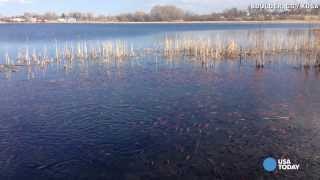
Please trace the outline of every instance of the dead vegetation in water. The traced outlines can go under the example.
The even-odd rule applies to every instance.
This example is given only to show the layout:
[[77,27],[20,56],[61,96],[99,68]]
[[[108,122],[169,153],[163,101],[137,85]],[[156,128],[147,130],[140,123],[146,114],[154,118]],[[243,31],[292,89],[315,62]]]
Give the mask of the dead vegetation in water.
[[320,68],[320,31],[314,30],[304,31],[298,32],[294,31],[290,31],[285,34],[277,33],[271,34],[262,30],[250,31],[239,35],[245,40],[234,39],[232,34],[217,38],[207,37],[209,38],[196,38],[185,36],[181,37],[177,36],[165,36],[161,46],[156,48],[146,48],[142,51],[135,50],[133,45],[125,41],[120,41],[90,42],[84,41],[75,43],[69,42],[62,43],[57,41],[49,48],[45,46],[40,49],[27,47],[18,50],[16,55],[12,56],[5,52],[3,63],[0,67],[0,71],[16,71],[19,66],[28,66],[46,67],[50,64],[61,64],[66,69],[70,68],[73,62],[96,61],[107,63],[112,61],[119,63],[141,56],[153,55],[160,52],[161,55],[167,59],[178,59],[181,57],[187,57],[203,64],[209,64],[216,61],[227,60],[246,60],[254,61],[257,68],[264,68],[266,63],[269,63],[271,58],[265,58],[281,54],[296,55],[296,59],[290,59],[291,63],[304,68]]
[[164,56],[171,59],[175,57],[193,57],[198,61],[205,64],[211,61],[228,59],[237,60],[249,59],[254,60],[257,68],[264,68],[266,61],[266,57],[270,57],[278,55],[295,55],[301,57],[297,65],[306,68],[313,67],[320,68],[320,37],[315,36],[312,32],[297,34],[288,33],[285,37],[278,34],[266,36],[264,31],[258,31],[247,35],[246,42],[240,42],[235,39],[231,39],[223,41],[219,39],[213,40],[209,38],[205,39],[170,37],[165,37],[164,42],[164,47],[163,52]]
[[68,43],[60,44],[56,42],[53,50],[51,49],[49,50],[46,46],[41,50],[33,48],[32,49],[28,47],[18,50],[17,55],[10,57],[9,53],[5,54],[3,63],[0,67],[0,69],[11,68],[19,66],[34,66],[45,67],[50,64],[54,63],[67,65],[75,61],[85,61],[98,60],[106,62],[112,60],[116,60],[120,62],[127,58],[134,57],[135,53],[132,45],[129,46],[127,42],[123,41],[109,42],[103,42],[92,45],[84,41],[85,42],[72,43]]

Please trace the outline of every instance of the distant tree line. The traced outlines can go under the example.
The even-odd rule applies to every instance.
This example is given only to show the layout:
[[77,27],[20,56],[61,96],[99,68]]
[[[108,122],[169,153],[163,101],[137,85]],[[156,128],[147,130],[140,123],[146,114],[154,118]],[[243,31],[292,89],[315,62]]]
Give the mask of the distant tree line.
[[[285,11],[274,10],[258,9],[253,9],[249,7],[243,10],[235,8],[227,9],[222,12],[217,13],[205,14],[203,15],[185,11],[182,9],[175,6],[170,5],[166,5],[162,6],[158,5],[152,8],[149,13],[141,12],[130,13],[122,14],[114,16],[98,15],[91,13],[74,12],[68,13],[57,14],[53,12],[49,12],[42,14],[29,13],[25,13],[21,16],[16,16],[22,18],[36,18],[45,19],[49,21],[55,21],[62,18],[73,18],[79,21],[98,21],[105,22],[109,21],[126,22],[145,22],[168,21],[209,21],[238,20],[252,21],[273,20],[284,20],[288,19],[297,20],[305,20],[309,18],[318,18],[319,21],[320,8],[310,9],[305,9],[301,8],[297,9],[293,9]],[[9,17],[0,16],[0,17],[3,20]]]

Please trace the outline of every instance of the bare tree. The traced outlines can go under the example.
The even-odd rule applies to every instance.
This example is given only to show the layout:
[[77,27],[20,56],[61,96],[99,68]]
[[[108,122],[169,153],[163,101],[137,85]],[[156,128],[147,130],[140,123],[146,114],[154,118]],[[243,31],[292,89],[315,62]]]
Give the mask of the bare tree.
[[149,19],[149,15],[143,12],[139,11],[137,13],[136,11],[133,15],[133,19],[131,20],[138,22],[142,22],[150,20]]
[[165,6],[161,6],[160,5],[153,7],[150,12],[150,17],[151,15],[152,20],[159,21],[167,21],[178,20],[182,20],[185,14],[183,10],[174,6],[169,5]]
[[83,17],[81,12],[72,12],[68,14],[68,17],[71,17],[76,19],[77,21],[82,19],[82,17]]
[[130,18],[131,20],[131,14],[122,14],[118,15],[116,19],[117,19],[117,21],[125,22],[129,21]]
[[229,9],[226,9],[223,13],[224,17],[229,18],[240,18],[244,16],[246,16],[247,12],[242,10],[238,10],[237,8],[233,8]]
[[59,16],[55,13],[53,12],[48,12],[44,14],[43,17],[48,20],[54,20],[58,19]]
[[[175,6],[167,5],[162,6],[158,5],[153,7],[149,13],[141,12],[130,13],[122,14],[115,16],[106,16],[102,15],[96,16],[92,13],[72,12],[68,14],[64,13],[58,16],[55,12],[48,12],[44,14],[26,13],[22,16],[16,16],[19,17],[24,17],[25,19],[29,19],[33,18],[43,20],[47,19],[53,21],[58,19],[59,17],[64,18],[74,18],[78,21],[120,21],[135,22],[158,21],[174,21],[178,20],[191,21],[209,21],[232,20],[236,21],[241,20],[249,21],[266,20],[278,20],[293,19],[304,20],[309,18],[314,19],[320,20],[320,8],[309,9],[303,8],[294,9],[286,10],[269,10],[249,7],[245,10],[235,8],[227,9],[221,13],[222,12],[216,12],[209,14],[195,14],[191,12],[185,11]],[[5,21],[11,18],[6,16],[1,18]]]
[[25,12],[23,16],[26,18],[31,18],[35,16],[36,16],[36,14],[29,12]]

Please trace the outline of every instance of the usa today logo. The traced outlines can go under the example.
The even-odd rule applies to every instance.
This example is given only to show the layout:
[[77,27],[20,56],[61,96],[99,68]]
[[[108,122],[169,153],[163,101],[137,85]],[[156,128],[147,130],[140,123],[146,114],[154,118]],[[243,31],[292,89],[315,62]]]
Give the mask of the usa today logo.
[[273,172],[277,170],[277,169],[281,171],[294,170],[299,170],[300,166],[300,164],[293,164],[290,159],[280,159],[276,160],[276,159],[272,157],[268,157],[263,160],[263,167],[265,171],[269,172]]

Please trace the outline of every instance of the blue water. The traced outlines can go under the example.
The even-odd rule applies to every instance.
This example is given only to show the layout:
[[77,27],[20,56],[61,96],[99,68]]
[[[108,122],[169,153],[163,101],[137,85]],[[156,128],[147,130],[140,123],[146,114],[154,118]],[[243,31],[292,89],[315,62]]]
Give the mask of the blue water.
[[88,39],[96,39],[101,40],[101,38],[121,38],[123,37],[128,38],[155,35],[160,33],[181,32],[196,32],[200,33],[203,31],[234,30],[251,30],[263,28],[264,29],[306,29],[310,27],[319,27],[315,24],[271,24],[226,24],[222,23],[212,24],[199,24],[194,24],[112,24],[108,25],[100,24],[28,24],[0,24],[0,40],[12,42],[15,41],[19,42],[30,41],[43,41],[56,39],[61,40]]
[[[299,69],[287,64],[267,64],[264,69],[256,69],[253,63],[234,60],[219,61],[208,67],[187,58],[170,61],[158,55],[150,55],[127,60],[121,64],[115,63],[106,64],[94,61],[74,64],[73,68],[66,70],[58,64],[51,64],[46,69],[36,68],[30,72],[27,67],[20,67],[17,72],[0,72],[0,179],[111,179],[160,179],[271,179],[275,178],[300,179],[320,179],[319,167],[320,137],[319,133],[320,101],[320,71],[316,69]],[[49,44],[57,40],[61,42],[83,40],[124,39],[133,42],[142,48],[157,44],[164,35],[186,34],[208,36],[219,33],[248,31],[261,28],[269,30],[306,30],[310,25],[283,24],[279,25],[209,24],[189,24],[107,25],[63,25],[0,25],[0,42],[2,51],[19,46]],[[269,173],[264,170],[262,164],[264,159],[269,156],[276,158],[286,157],[301,165],[300,171]],[[291,56],[277,57],[280,61]]]

